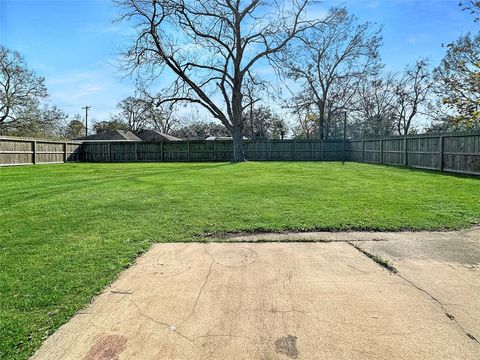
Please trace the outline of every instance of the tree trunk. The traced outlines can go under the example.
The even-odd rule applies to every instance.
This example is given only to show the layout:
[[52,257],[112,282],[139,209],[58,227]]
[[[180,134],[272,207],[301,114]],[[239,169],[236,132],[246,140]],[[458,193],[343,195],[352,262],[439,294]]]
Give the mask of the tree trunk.
[[233,129],[232,133],[233,143],[233,155],[232,162],[241,162],[245,161],[244,147],[243,138],[243,133],[241,129],[237,126],[234,126]]
[[319,134],[318,135],[320,140],[321,140],[325,139],[325,116],[323,107],[319,106],[319,110],[318,127]]
[[[231,123],[233,124],[231,133],[233,141],[233,157],[232,162],[241,162],[245,161],[243,138],[244,121],[243,116],[242,98],[241,85],[242,81],[240,76],[236,76],[236,80],[234,83],[232,94],[232,101],[231,108],[232,116]],[[236,69],[235,74],[239,73]]]

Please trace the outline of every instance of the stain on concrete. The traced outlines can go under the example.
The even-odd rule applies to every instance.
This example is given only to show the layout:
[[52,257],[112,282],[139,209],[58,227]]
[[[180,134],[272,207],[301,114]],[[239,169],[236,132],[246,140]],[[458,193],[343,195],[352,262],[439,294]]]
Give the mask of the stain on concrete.
[[107,335],[99,338],[96,341],[85,356],[83,360],[119,360],[119,354],[123,352],[126,348],[127,338],[121,335]]
[[289,336],[278,338],[275,342],[275,349],[277,353],[286,355],[287,357],[292,359],[296,359],[298,355],[298,352],[296,344],[297,338],[296,336],[288,335]]

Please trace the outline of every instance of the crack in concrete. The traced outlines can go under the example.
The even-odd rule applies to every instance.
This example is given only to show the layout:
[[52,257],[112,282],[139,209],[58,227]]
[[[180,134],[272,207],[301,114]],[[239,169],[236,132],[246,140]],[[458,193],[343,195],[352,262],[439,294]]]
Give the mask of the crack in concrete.
[[214,262],[219,265],[220,265],[220,262],[219,264],[210,252],[209,252],[206,246],[206,245],[205,243],[203,247],[205,252],[205,253],[209,255],[208,256],[211,258],[212,262]]
[[415,283],[401,274],[396,268],[389,264],[378,256],[367,251],[361,248],[357,245],[347,242],[350,245],[367,257],[369,258],[380,266],[386,269],[399,277],[405,281],[411,286],[427,295],[433,301],[438,304],[446,316],[448,318],[452,321],[463,331],[466,336],[478,344],[480,343],[476,337],[466,330],[457,320],[454,315],[450,314],[443,303],[429,292],[415,284]]
[[130,295],[134,293],[134,291],[129,291],[132,289],[130,289],[125,291],[123,290],[113,290],[109,291],[113,294],[128,295]]
[[[182,274],[190,270],[191,268],[191,266],[187,266],[189,267],[184,270],[180,271],[176,273],[165,275],[161,275],[157,277],[159,278],[167,278],[177,276]],[[154,272],[153,275],[157,275],[158,273],[159,272]]]
[[161,325],[165,327],[169,330],[180,336],[185,339],[194,344],[194,340],[193,340],[176,329],[176,327],[172,325],[165,322],[160,321],[146,314],[142,311],[138,305],[134,300],[130,299],[130,300],[134,305],[137,309],[139,313],[141,316],[146,318],[157,324]]
[[177,330],[175,326],[165,322],[156,319],[146,314],[142,311],[138,305],[134,300],[130,300],[134,305],[137,309],[140,315],[144,317],[157,324],[161,325],[165,327],[179,336],[194,344],[199,340],[197,339],[215,337],[238,338],[247,338],[252,339],[254,338],[246,336],[231,334],[208,334],[194,336],[194,339]]
[[293,308],[289,310],[281,310],[274,308],[270,308],[272,309],[239,309],[239,311],[247,312],[262,313],[269,313],[276,314],[274,313],[285,314],[291,313],[310,314],[314,314],[318,312],[316,312],[300,310]]
[[393,273],[396,274],[398,273],[398,270],[393,266],[388,263],[388,261],[378,256],[367,251],[356,244],[354,244],[351,242],[347,241],[346,243],[348,244],[364,255],[372,260],[380,266]]
[[205,335],[200,335],[196,336],[194,341],[196,341],[201,338],[220,337],[234,338],[238,338],[253,339],[253,337],[244,336],[240,335],[228,334],[203,334]]
[[396,273],[397,277],[398,276],[408,283],[413,287],[418,290],[424,293],[440,306],[443,311],[447,317],[448,318],[456,324],[465,334],[465,335],[478,344],[480,344],[480,343],[476,337],[466,330],[458,321],[455,317],[454,315],[450,314],[443,303],[426,290],[420,287],[410,280],[404,276],[399,273]]
[[204,289],[208,282],[212,272],[213,265],[215,261],[212,256],[212,260],[210,264],[208,272],[203,283],[198,292],[193,306],[191,311],[186,317],[176,326],[179,327],[185,323],[189,318],[195,314],[197,305],[202,294]]
[[202,285],[197,295],[192,311],[190,315],[192,315],[195,313],[198,302],[202,294],[204,289],[207,284],[209,279],[212,272],[214,262],[213,260],[210,264],[208,272]]

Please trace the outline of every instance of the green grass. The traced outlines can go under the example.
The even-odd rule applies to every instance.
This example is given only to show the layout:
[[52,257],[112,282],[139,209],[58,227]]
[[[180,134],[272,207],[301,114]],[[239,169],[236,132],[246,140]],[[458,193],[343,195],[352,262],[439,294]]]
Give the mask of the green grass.
[[354,229],[398,230],[405,229],[449,229],[466,227],[480,222],[480,179],[399,168],[350,163],[290,163],[273,162],[239,164],[213,163],[177,164],[74,164],[0,168],[0,358],[27,358],[43,340],[84,305],[153,242],[192,241],[208,233],[263,230]]

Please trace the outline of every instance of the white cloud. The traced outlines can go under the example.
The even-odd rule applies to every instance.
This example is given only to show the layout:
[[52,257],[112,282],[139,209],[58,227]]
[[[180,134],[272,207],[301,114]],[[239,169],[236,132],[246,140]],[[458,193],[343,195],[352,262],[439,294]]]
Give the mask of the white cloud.
[[78,32],[82,33],[91,34],[91,33],[96,34],[105,34],[114,35],[112,34],[123,36],[129,36],[135,33],[135,29],[133,27],[121,22],[112,22],[106,25],[102,24],[89,24],[83,27],[78,29]]
[[92,119],[103,120],[116,110],[116,104],[125,97],[134,93],[134,87],[132,82],[128,79],[122,79],[122,74],[116,69],[109,65],[105,65],[94,69],[68,72],[61,75],[46,78],[46,84],[50,94],[48,101],[52,104],[58,106],[69,114],[82,113],[82,107],[88,105],[92,107],[91,112]]

